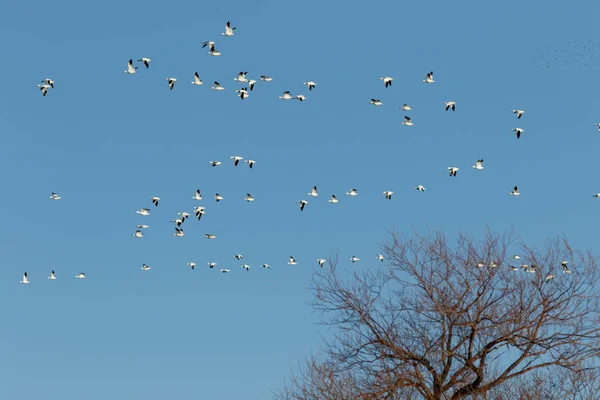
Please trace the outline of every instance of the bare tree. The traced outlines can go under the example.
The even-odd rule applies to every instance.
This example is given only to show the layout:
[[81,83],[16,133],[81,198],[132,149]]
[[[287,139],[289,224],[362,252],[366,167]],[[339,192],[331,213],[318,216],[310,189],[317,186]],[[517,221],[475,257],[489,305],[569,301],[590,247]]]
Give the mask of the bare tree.
[[[452,245],[444,234],[401,236],[391,231],[391,240],[382,246],[388,267],[346,272],[339,268],[337,257],[330,261],[330,267],[316,270],[312,282],[315,298],[314,307],[323,315],[323,322],[335,328],[333,338],[323,344],[323,361],[311,360],[276,397],[280,399],[424,399],[428,400],[457,399],[587,399],[583,392],[598,389],[594,360],[600,353],[600,292],[597,259],[590,252],[574,251],[564,237],[549,240],[540,248],[528,246],[509,235],[498,235],[489,231],[478,240],[461,233]],[[587,373],[596,386],[585,386],[580,377]],[[556,382],[550,378],[558,374],[571,380]],[[519,254],[521,259],[513,259],[511,250]],[[340,388],[351,388],[350,395]]]

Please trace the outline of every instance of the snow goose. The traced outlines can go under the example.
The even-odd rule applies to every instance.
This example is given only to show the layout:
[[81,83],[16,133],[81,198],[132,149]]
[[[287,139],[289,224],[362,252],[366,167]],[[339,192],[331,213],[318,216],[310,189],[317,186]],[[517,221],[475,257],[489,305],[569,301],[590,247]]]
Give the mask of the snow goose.
[[245,264],[244,264],[240,267],[243,268],[247,271],[249,271],[250,267],[249,265]]
[[184,220],[183,218],[179,218],[181,219],[176,219],[169,221],[174,223],[178,226],[176,227],[180,227],[183,224]]
[[205,234],[205,236],[204,234],[205,238],[209,239],[213,240],[211,239],[216,239],[216,235],[212,234]]
[[252,197],[252,195],[251,194],[247,193],[247,196],[242,199],[248,202],[252,202],[256,200]]
[[218,202],[224,199],[223,196],[222,196],[217,193],[216,192],[215,196],[212,197],[217,201],[215,202]]
[[384,260],[384,256],[381,254],[379,254],[375,257],[381,262],[385,261]]
[[370,102],[368,103],[373,105],[376,106],[380,106],[384,103],[382,102],[378,99],[374,99],[372,98]]
[[515,186],[512,191],[509,192],[509,194],[515,196],[519,196],[520,194],[518,190],[518,188],[519,187]]
[[300,94],[295,96],[295,99],[300,101],[301,102],[305,101],[307,99],[304,95]]
[[428,83],[433,83],[436,81],[433,78],[433,71],[432,71],[427,74],[425,79],[421,82]]
[[198,221],[202,220],[201,219],[201,217],[205,212],[205,208],[203,207],[196,207],[194,210],[194,212],[196,216]]
[[600,123],[597,123],[592,126],[596,126],[600,132]]
[[24,272],[22,278],[23,279],[19,282],[22,284],[28,284],[31,282],[28,279],[28,277],[27,272]]
[[520,259],[520,256],[515,254],[512,258],[518,260]]
[[403,104],[403,106],[399,109],[406,111],[410,111],[412,110],[411,106],[407,104]]
[[207,265],[208,265],[210,269],[212,269],[218,264],[215,262],[208,262]]
[[214,82],[214,86],[211,87],[212,90],[221,91],[225,89],[224,87],[219,84],[219,82],[215,81]]
[[513,112],[512,113],[516,114],[518,120],[519,119],[520,119],[525,112],[526,111],[516,109],[511,111]]
[[596,193],[598,194],[595,194],[591,197],[600,198],[600,193]]
[[184,220],[188,218],[189,218],[190,214],[186,212],[178,212],[177,214]]
[[384,194],[386,199],[391,200],[393,192],[394,191],[384,191],[383,194]]
[[128,63],[127,70],[122,72],[129,74],[135,74],[136,72],[137,67],[135,67],[134,68],[132,59],[130,59]]
[[194,77],[194,81],[190,83],[197,86],[204,84],[203,83],[203,82],[200,78],[198,72],[195,72]]
[[317,87],[316,86],[316,83],[312,81],[310,81],[302,83],[307,86],[310,92],[313,88]]
[[244,162],[248,164],[249,168],[252,169],[254,164],[257,162],[254,160],[244,160]]
[[52,270],[50,276],[48,276],[48,279],[51,280],[56,280],[55,272],[56,271]]
[[447,167],[448,171],[449,169],[449,176],[456,176],[458,171],[459,171],[459,168],[451,166],[452,167]]
[[151,199],[152,203],[156,206],[158,206],[159,202],[161,199],[158,197],[151,197]]
[[354,263],[360,260],[361,259],[355,256],[352,256],[350,259],[351,262]]
[[274,79],[272,77],[268,76],[260,76],[261,81],[270,82]]
[[262,265],[261,267],[266,269],[270,269],[270,265],[268,264],[262,264]]
[[173,90],[175,82],[177,82],[177,79],[172,77],[164,79],[168,82],[170,90]]
[[479,159],[474,166],[471,167],[478,170],[483,170],[484,168],[482,164],[483,164],[483,159]]
[[419,191],[422,192],[423,192],[427,189],[424,186],[420,185],[418,185],[418,186],[413,189]]
[[553,278],[554,280],[554,275],[550,274],[548,274],[545,279],[545,282],[550,282]]
[[149,64],[151,61],[151,59],[149,58],[143,57],[140,59],[136,61],[140,62],[144,62],[142,63],[147,67],[145,68],[149,68]]
[[235,90],[236,93],[238,97],[242,100],[248,97],[249,96],[247,88],[241,88],[243,89],[239,89]]
[[286,264],[291,265],[296,265],[297,263],[293,256],[290,256],[289,258],[289,262]]
[[177,227],[175,228],[176,232],[171,235],[174,236],[180,237],[184,236],[184,232],[181,228]]
[[400,123],[406,126],[413,126],[414,124],[409,116],[405,116],[403,121]]
[[296,202],[300,204],[300,211],[304,211],[303,210],[306,204],[308,204],[308,201],[304,200],[301,200]]
[[568,262],[566,261],[562,261],[561,264],[562,270],[563,268],[563,273],[567,274],[571,274],[571,270],[568,267]]
[[254,86],[257,81],[252,79],[248,81],[248,86],[251,92],[252,91],[253,91]]
[[353,188],[348,192],[346,192],[346,195],[352,196],[356,196],[358,193],[357,194],[357,189]]
[[333,203],[334,203],[334,204],[339,202],[339,201],[336,197],[335,195],[332,195],[330,199],[329,198],[328,202]]
[[228,273],[231,271],[228,269],[220,269],[220,272],[223,273]]
[[41,81],[41,82],[48,85],[52,88],[54,88],[54,81],[52,79],[48,78],[45,79]]
[[196,263],[194,262],[188,262],[187,265],[188,266],[193,270],[195,270]]
[[200,189],[197,189],[196,193],[195,194],[192,198],[192,199],[197,200],[202,200],[202,195],[201,197]]
[[142,270],[146,271],[151,270],[151,266],[150,268],[147,264],[143,264],[141,268],[141,270]]
[[317,261],[318,265],[322,268],[324,264],[326,261],[326,259],[320,258],[321,259],[317,259]]
[[136,230],[134,234],[132,234],[132,237],[138,238],[142,238],[143,236],[143,232],[142,234],[141,230]]
[[212,56],[219,56],[222,54],[217,50],[215,48],[215,42],[210,41],[212,42],[203,42],[203,47],[209,46],[209,51],[210,52],[206,53]]
[[39,87],[41,91],[43,96],[46,96],[49,88],[51,87],[48,85],[39,85],[38,83],[37,87]]
[[315,197],[319,195],[317,191],[317,186],[314,186],[312,190],[309,194],[307,195]]
[[80,279],[85,279],[86,277],[85,273],[81,272],[75,276],[75,278]]
[[241,83],[247,83],[248,81],[248,79],[246,77],[247,71],[245,72],[241,71],[243,72],[239,72],[236,78],[233,78],[233,80]]
[[222,162],[220,161],[209,161],[209,165],[210,163],[212,167],[214,167],[222,164]]
[[150,226],[142,224],[141,224],[136,226],[138,227],[136,228],[141,229],[146,229]]
[[55,200],[60,200],[61,198],[62,197],[55,193],[53,191],[49,197],[50,199]]
[[446,102],[442,103],[445,105],[445,110],[448,111],[450,109],[452,109],[452,111],[455,111],[455,108],[456,102],[452,101],[448,101],[450,102]]
[[511,265],[508,267],[513,271],[518,271],[519,269],[518,267]]
[[513,128],[510,130],[516,132],[517,139],[519,139],[521,135],[524,131],[523,129],[519,128]]
[[289,100],[294,98],[290,93],[289,91],[285,91],[282,96],[278,96],[278,98],[286,100]]
[[136,211],[136,213],[142,215],[142,216],[146,216],[150,215],[150,210],[146,208],[142,208],[142,209]]
[[243,157],[239,156],[230,156],[230,159],[234,160],[234,166],[238,166],[240,160],[243,160]]
[[384,85],[386,88],[392,85],[392,82],[394,78],[390,77],[382,77],[378,79],[382,81],[383,81]]
[[235,254],[234,256],[233,254],[233,258],[237,259],[235,260],[239,260],[243,259],[243,255],[239,254]]
[[237,28],[235,27],[231,27],[230,21],[228,21],[225,26],[225,32],[221,33],[221,35],[226,36],[233,36],[235,35],[234,30]]

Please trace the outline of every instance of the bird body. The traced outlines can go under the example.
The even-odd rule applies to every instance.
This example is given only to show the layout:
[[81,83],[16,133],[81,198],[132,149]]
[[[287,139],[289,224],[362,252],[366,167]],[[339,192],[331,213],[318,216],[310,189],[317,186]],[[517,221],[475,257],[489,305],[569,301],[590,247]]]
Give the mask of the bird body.
[[236,30],[236,27],[231,27],[230,21],[228,21],[225,26],[225,32],[221,33],[221,35],[230,37],[235,35],[234,31]]
[[450,109],[452,109],[452,111],[455,111],[455,107],[456,103],[457,102],[451,101],[447,102],[444,102],[446,112],[447,111]]
[[386,199],[391,200],[393,192],[394,191],[384,191],[383,194],[384,194]]
[[526,111],[520,110],[514,109],[516,110],[512,110],[512,113],[516,114],[517,119],[520,119],[525,112]]
[[316,83],[312,81],[310,81],[302,83],[307,86],[310,92],[313,88],[317,87],[316,86]]
[[306,204],[308,204],[308,201],[304,200],[301,200],[296,202],[300,204],[300,211],[304,211],[303,210]]
[[351,196],[357,196],[358,192],[357,194],[357,189],[353,188],[348,192],[346,192],[346,195]]
[[61,197],[55,193],[53,191],[49,197],[50,199],[55,200],[59,200],[63,197]]
[[149,64],[151,61],[151,59],[149,58],[143,57],[140,59],[136,61],[140,62],[144,62],[142,63],[147,67],[145,68],[149,68]]
[[422,192],[423,192],[427,189],[424,186],[420,185],[418,185],[418,186],[413,189],[419,191]]
[[168,82],[170,90],[173,90],[174,86],[174,85],[177,81],[177,79],[172,77],[164,79]]
[[27,272],[24,272],[23,277],[22,275],[22,280],[19,282],[22,284],[29,284],[30,282],[28,278]]
[[339,202],[339,201],[336,197],[335,195],[332,195],[330,199],[329,198],[328,202],[333,203],[334,203],[334,204]]
[[513,128],[510,130],[516,132],[517,139],[519,139],[521,135],[524,131],[523,129],[519,128]]
[[449,176],[456,176],[458,171],[459,171],[459,168],[455,167],[447,167],[447,168],[449,171]]
[[374,99],[372,98],[370,102],[368,103],[373,105],[375,106],[379,106],[383,105],[383,102],[378,99]]
[[405,116],[403,121],[400,123],[406,126],[413,126],[414,124],[409,116]]
[[518,188],[519,187],[515,186],[512,191],[509,192],[509,194],[515,196],[519,196],[520,194],[518,190]]
[[392,85],[392,81],[395,79],[391,77],[382,77],[378,79],[382,81],[383,81],[384,85],[386,88]]
[[194,81],[191,82],[191,84],[198,86],[203,84],[203,82],[200,78],[198,72],[195,72],[194,77]]
[[482,164],[483,163],[483,159],[479,159],[481,160],[477,160],[476,164],[473,166],[471,167],[478,170],[483,170],[484,168]]
[[127,70],[123,71],[124,73],[131,74],[136,74],[136,71],[137,67],[135,67],[134,68],[132,59],[130,59],[127,66]]
[[425,79],[421,82],[428,83],[433,83],[436,81],[433,78],[433,71],[432,71],[427,74]]

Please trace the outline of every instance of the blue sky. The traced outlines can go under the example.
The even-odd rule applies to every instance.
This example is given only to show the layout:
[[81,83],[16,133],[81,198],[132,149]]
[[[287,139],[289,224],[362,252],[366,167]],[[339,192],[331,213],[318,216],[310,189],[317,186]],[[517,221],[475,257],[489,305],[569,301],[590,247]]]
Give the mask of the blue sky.
[[[172,398],[265,399],[299,361],[317,350],[321,335],[329,335],[309,306],[308,279],[317,259],[338,252],[346,268],[377,268],[378,243],[386,239],[385,229],[482,232],[485,224],[500,232],[512,228],[529,242],[537,243],[550,235],[565,233],[577,247],[592,247],[599,232],[600,200],[590,197],[600,190],[596,175],[600,134],[592,125],[600,120],[596,66],[532,61],[534,53],[550,61],[556,48],[587,52],[580,59],[597,57],[600,45],[581,47],[594,37],[599,4],[591,1],[545,3],[543,12],[535,2],[410,2],[344,3],[316,1],[105,2],[94,4],[62,1],[51,5],[37,0],[26,3],[12,2],[0,16],[3,85],[0,100],[0,167],[2,172],[0,243],[2,323],[0,327],[0,397],[15,399],[154,399]],[[201,188],[207,212],[200,223],[191,219],[183,225],[186,235],[176,239],[171,219],[197,205],[190,197]],[[252,77],[272,75],[273,83],[259,82],[248,99],[241,101],[232,91],[242,86],[232,80],[240,70]],[[153,58],[148,71],[142,65],[134,77],[123,73],[128,59]],[[232,154],[258,160],[254,169],[232,166]],[[285,89],[308,96],[304,103],[276,99]],[[209,57],[201,46],[202,40],[215,40],[222,57]],[[48,76],[57,84],[44,98],[35,85]],[[130,237],[138,223],[151,225],[142,240]],[[246,273],[231,256],[241,252],[252,269]],[[228,19],[237,29],[234,38],[220,36]],[[227,276],[205,266],[208,260],[232,271]],[[457,101],[457,112],[444,112],[442,101]],[[432,69],[437,83],[428,86],[420,81]],[[195,70],[206,83],[200,87],[190,86]],[[394,76],[393,87],[385,89],[379,76]],[[457,178],[448,178],[446,166],[460,166]],[[412,116],[415,127],[400,126],[404,114]],[[151,217],[140,217],[133,211],[150,206]],[[484,158],[484,172],[471,169],[478,158]],[[209,89],[215,79],[228,90],[216,92]],[[514,108],[527,110],[519,122],[510,111]],[[29,273],[31,285],[18,284],[24,270]],[[315,184],[322,195],[314,199],[306,195]],[[507,195],[515,184],[521,189],[520,199]],[[179,80],[171,93],[165,80],[169,76]],[[354,186],[360,193],[355,199],[342,195]],[[302,82],[317,81],[317,88],[309,93]],[[526,129],[518,142],[510,128]],[[251,205],[242,200],[247,191],[257,199]],[[332,193],[342,200],[335,206],[326,202]],[[151,206],[151,196],[163,198],[158,209]],[[216,191],[226,198],[217,204],[210,198]],[[405,102],[414,108],[408,114],[397,109]],[[62,195],[61,202],[47,199],[51,191]],[[310,200],[302,214],[295,201]],[[214,158],[224,162],[218,169],[207,165]],[[368,105],[370,98],[382,99],[382,107]],[[395,191],[391,201],[384,200],[383,190]],[[285,265],[291,254],[299,261],[297,266]],[[428,189],[424,194],[411,190],[420,183]],[[51,269],[58,274],[55,283],[46,279]],[[190,260],[199,264],[194,272],[185,265]],[[204,233],[215,233],[217,240],[204,240]],[[354,254],[362,260],[351,266],[348,260]],[[139,270],[143,262],[153,267],[149,272]],[[73,278],[85,271],[87,280]]]

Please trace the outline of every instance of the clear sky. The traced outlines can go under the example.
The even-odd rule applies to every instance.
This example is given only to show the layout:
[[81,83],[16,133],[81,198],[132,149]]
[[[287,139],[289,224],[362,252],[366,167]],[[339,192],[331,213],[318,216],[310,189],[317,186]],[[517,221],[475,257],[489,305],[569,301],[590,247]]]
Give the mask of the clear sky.
[[[527,241],[536,243],[548,236],[564,232],[578,247],[594,246],[600,232],[597,163],[600,134],[592,124],[600,122],[597,28],[598,1],[555,2],[481,1],[378,2],[276,1],[159,1],[47,2],[35,0],[7,4],[0,16],[2,44],[0,111],[0,166],[3,192],[0,201],[0,398],[66,400],[197,398],[229,400],[269,398],[299,360],[317,351],[321,335],[329,334],[309,305],[308,281],[317,259],[339,252],[344,268],[378,268],[376,256],[389,228],[481,232],[486,223],[496,230],[514,229]],[[232,91],[243,86],[232,80],[239,71],[248,71],[248,77],[273,76],[272,83],[260,82],[243,102]],[[207,207],[201,223],[191,218],[183,225],[185,237],[173,237],[172,218],[196,205]],[[152,58],[149,70],[140,65],[136,76],[122,73],[129,59]],[[211,58],[201,46],[202,40],[215,40],[223,56]],[[308,97],[304,103],[277,99],[285,89]],[[231,165],[232,154],[256,160],[255,168]],[[44,98],[35,85],[48,76],[56,85]],[[151,225],[143,239],[130,237],[140,223]],[[228,19],[237,28],[235,37],[220,36]],[[231,255],[241,252],[252,269],[247,273]],[[190,84],[196,70],[206,83],[198,88]],[[456,112],[444,111],[443,101],[457,101]],[[420,81],[433,69],[436,83],[427,85]],[[215,79],[227,89],[219,93],[209,89]],[[153,208],[148,218],[134,214],[141,207]],[[393,87],[384,88],[381,77],[394,76]],[[416,125],[407,128],[399,123],[408,114]],[[19,285],[23,271],[28,271],[31,285]],[[448,177],[447,166],[461,168],[456,178]],[[515,107],[527,111],[520,121],[511,112]],[[200,202],[190,199],[198,188],[206,198]],[[302,83],[310,79],[318,84],[310,93]],[[168,90],[167,77],[178,78],[173,92]],[[343,194],[354,186],[360,194],[353,199]],[[515,184],[522,193],[519,198],[507,195]],[[371,97],[383,100],[381,108],[368,105]],[[157,209],[150,202],[151,195],[163,198]],[[331,193],[341,200],[336,206],[326,202]],[[242,201],[246,192],[257,198],[253,204]],[[208,160],[223,160],[221,167],[210,168]],[[226,198],[217,205],[211,197],[217,192]],[[483,157],[484,171],[470,168]],[[518,141],[510,128],[526,130]],[[414,107],[409,113],[398,110],[404,102]],[[310,200],[302,213],[295,201]],[[64,197],[59,201],[48,200],[51,191]],[[362,260],[352,266],[347,259],[355,254]],[[383,190],[395,191],[391,201],[385,200]],[[428,189],[423,194],[412,190],[419,183]],[[50,270],[56,270],[57,281],[46,280]],[[286,265],[290,254],[299,262],[297,266]],[[306,195],[317,184],[320,197]],[[185,265],[191,260],[199,264],[194,272]],[[208,261],[219,262],[214,271],[205,266]],[[205,240],[204,233],[215,233],[217,240]],[[84,281],[73,278],[79,272],[87,273]],[[143,262],[153,270],[140,271]]]

